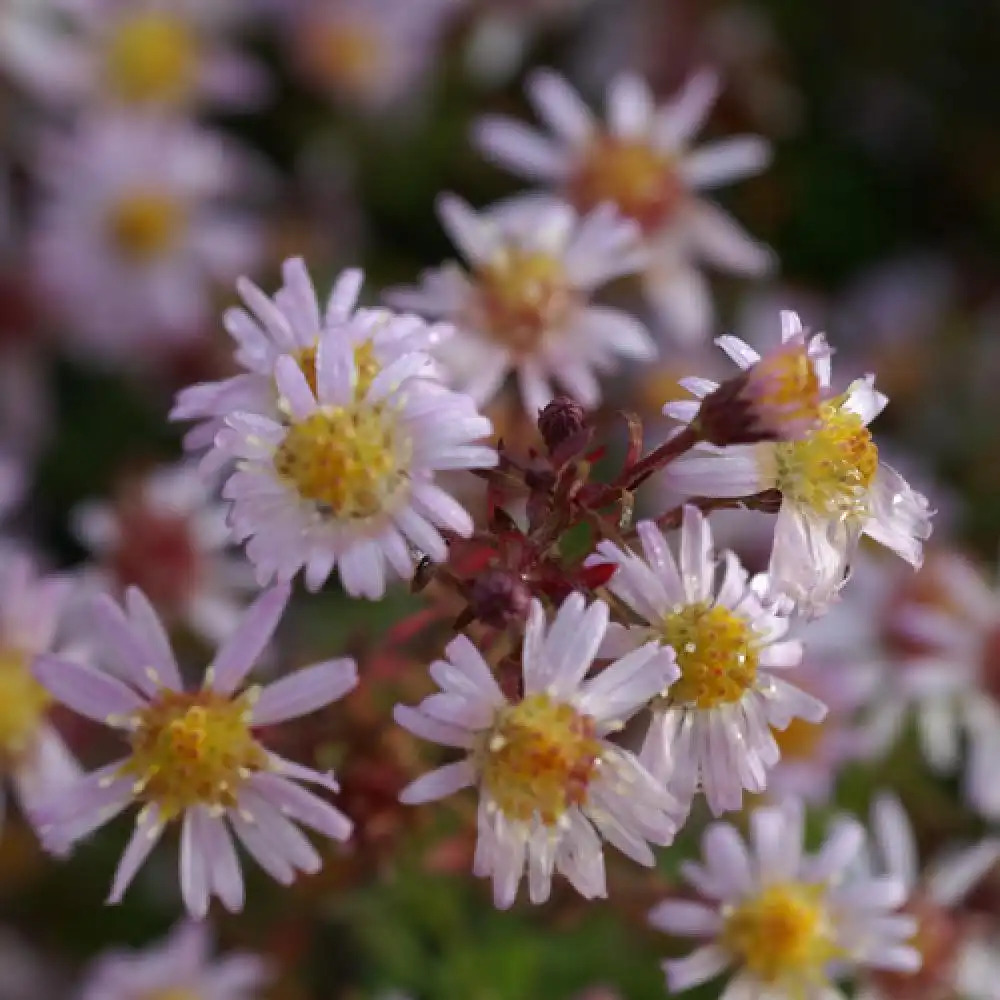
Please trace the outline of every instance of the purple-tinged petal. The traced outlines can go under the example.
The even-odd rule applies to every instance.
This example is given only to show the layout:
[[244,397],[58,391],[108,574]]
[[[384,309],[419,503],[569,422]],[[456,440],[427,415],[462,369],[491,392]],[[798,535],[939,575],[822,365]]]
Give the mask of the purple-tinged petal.
[[449,796],[462,789],[474,784],[477,775],[470,760],[462,760],[441,767],[422,775],[402,790],[398,798],[402,803],[412,805],[438,800]]
[[124,727],[129,717],[143,708],[146,704],[138,693],[113,677],[89,666],[43,654],[34,662],[33,672],[38,681],[59,701],[81,715],[106,725]]
[[135,673],[144,673],[151,680],[150,671],[155,674],[155,684],[176,691],[184,690],[178,667],[167,633],[158,615],[142,591],[135,587],[130,587],[126,593],[126,606],[134,631],[144,639],[152,658],[152,663],[137,664]]
[[243,879],[235,849],[223,818],[210,815],[203,823],[205,854],[208,872],[212,882],[213,891],[230,913],[239,913],[243,908],[245,895]]
[[107,902],[112,905],[120,903],[128,887],[160,839],[164,826],[157,807],[153,804],[140,812],[133,833],[116,870]]
[[250,780],[252,787],[289,817],[310,827],[334,839],[343,841],[349,838],[353,825],[345,815],[328,803],[287,779],[275,774],[263,772],[255,774]]
[[303,832],[283,814],[277,806],[251,788],[244,787],[240,795],[239,805],[246,821],[257,826],[273,851],[294,868],[307,874],[314,874],[323,866],[320,856]]
[[237,836],[247,851],[260,867],[276,881],[283,885],[289,885],[295,880],[295,871],[289,862],[275,851],[270,840],[256,822],[245,819],[235,809],[229,813],[229,819]]
[[152,658],[146,644],[133,627],[124,611],[109,594],[99,594],[91,601],[89,610],[93,617],[95,632],[113,648],[109,652],[131,681],[144,695],[151,696],[156,692],[157,684],[146,671]]
[[358,678],[356,664],[352,659],[342,658],[321,663],[297,671],[269,685],[262,691],[253,711],[253,726],[270,725],[311,713],[338,699],[357,686]]
[[202,807],[194,807],[186,810],[183,818],[180,845],[180,881],[182,897],[189,913],[196,919],[204,919],[208,911],[210,894],[209,873],[206,857],[207,836],[203,826],[208,818]]
[[206,679],[213,690],[223,694],[231,694],[238,686],[251,669],[271,638],[283,613],[291,592],[291,584],[279,584],[266,591],[254,601],[244,613],[234,632],[219,649],[211,668],[211,680]]
[[297,781],[315,784],[327,789],[335,793],[340,791],[340,787],[332,771],[323,772],[309,768],[288,760],[272,752],[268,756],[270,767],[274,772]]

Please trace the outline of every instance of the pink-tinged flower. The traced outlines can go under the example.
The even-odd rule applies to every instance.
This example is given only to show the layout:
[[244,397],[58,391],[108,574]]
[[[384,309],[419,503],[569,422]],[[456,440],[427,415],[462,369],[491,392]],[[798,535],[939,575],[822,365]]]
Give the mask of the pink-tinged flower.
[[803,655],[800,641],[786,639],[788,620],[763,607],[736,555],[729,551],[716,559],[709,523],[695,506],[684,506],[677,561],[655,523],[644,520],[637,527],[644,555],[622,550],[608,540],[599,544],[597,560],[611,562],[619,567],[607,586],[635,614],[635,624],[612,624],[601,653],[614,657],[654,640],[674,650],[680,679],[651,700],[652,718],[641,753],[642,761],[687,811],[699,790],[715,815],[741,807],[744,789],[758,794],[767,788],[767,774],[781,756],[771,729],[785,729],[796,717],[818,724],[827,712],[823,703],[782,678],[779,672],[798,666]]
[[395,105],[408,103],[421,94],[434,65],[440,42],[454,13],[463,5],[463,0],[423,0],[419,4],[406,0],[272,0],[285,22],[291,61],[309,84],[341,105],[368,112],[381,112]]
[[396,705],[395,721],[421,738],[466,751],[465,758],[423,775],[402,792],[400,800],[413,804],[439,799],[472,785],[480,794],[474,874],[492,878],[495,904],[502,909],[512,905],[527,866],[530,901],[541,904],[549,897],[553,872],[562,873],[584,898],[604,897],[606,890],[601,837],[638,863],[652,867],[655,858],[648,844],[669,845],[676,828],[675,803],[632,754],[607,739],[678,675],[672,654],[652,641],[585,679],[606,632],[608,606],[597,600],[588,607],[580,593],[568,596],[548,629],[541,603],[533,600],[527,623],[522,657],[523,695],[512,702],[502,692],[483,657],[467,637],[458,635],[446,649],[448,659],[432,663],[431,676],[442,688],[415,708]]
[[586,407],[595,407],[602,399],[597,375],[615,371],[619,357],[646,361],[656,356],[656,348],[642,324],[622,311],[593,304],[590,298],[604,284],[641,266],[640,232],[636,224],[619,216],[612,206],[600,206],[582,218],[566,203],[546,198],[515,198],[479,214],[455,196],[445,196],[438,202],[441,221],[468,265],[467,271],[453,264],[425,273],[420,287],[396,289],[387,295],[391,304],[455,324],[456,334],[439,356],[454,385],[483,405],[500,391],[508,375],[515,372],[525,408],[532,417],[553,398],[555,380]]
[[920,967],[920,953],[906,942],[917,926],[913,918],[895,911],[906,901],[906,888],[900,879],[887,875],[871,876],[856,864],[865,842],[865,830],[855,820],[838,821],[815,855],[804,853],[802,809],[794,802],[781,807],[758,808],[751,813],[749,843],[729,823],[713,823],[702,838],[703,862],[683,862],[680,873],[705,901],[666,900],[650,912],[650,923],[669,934],[709,940],[687,957],[663,962],[670,993],[681,992],[735,967],[736,972],[720,995],[721,1000],[845,1000],[834,981],[854,975],[859,968],[911,972]]
[[336,278],[322,310],[303,259],[290,257],[282,266],[283,285],[271,299],[245,277],[236,283],[245,307],[228,308],[222,319],[236,345],[235,360],[243,372],[230,378],[191,386],[179,392],[171,419],[199,421],[184,440],[186,449],[197,452],[211,446],[231,412],[248,411],[280,419],[283,411],[274,375],[274,366],[281,355],[289,354],[297,360],[311,385],[315,384],[316,355],[321,332],[328,329],[353,348],[361,379],[366,385],[390,362],[409,352],[425,350],[442,344],[452,331],[443,324],[428,325],[414,316],[399,315],[382,308],[355,308],[364,276],[358,269],[345,270]]
[[211,957],[212,933],[207,924],[187,921],[177,925],[163,941],[139,951],[114,950],[101,955],[86,972],[84,982],[77,995],[77,1000],[254,1000],[260,996],[270,977],[264,961],[256,955],[245,953],[231,953],[218,958]]
[[112,502],[88,501],[73,512],[76,534],[97,561],[91,577],[97,588],[121,597],[130,585],[142,590],[161,618],[171,626],[184,624],[211,642],[220,642],[232,634],[245,604],[244,596],[253,588],[253,577],[247,562],[233,550],[233,538],[226,519],[226,507],[214,495],[193,466],[183,464],[158,468],[145,475],[125,481]]
[[108,902],[117,904],[169,824],[180,821],[180,888],[186,907],[197,918],[205,917],[213,894],[233,913],[243,908],[244,886],[231,832],[265,871],[282,884],[291,884],[297,872],[315,873],[321,866],[321,858],[294,822],[341,841],[350,836],[351,822],[338,810],[300,785],[302,781],[336,792],[334,777],[285,760],[261,744],[258,730],[310,713],[343,696],[357,684],[356,666],[351,659],[331,660],[294,672],[264,687],[239,688],[275,629],[290,595],[287,585],[269,589],[246,611],[235,631],[219,648],[199,689],[186,690],[162,624],[141,591],[129,589],[123,608],[106,595],[93,601],[92,618],[99,637],[115,652],[115,669],[127,682],[95,668],[44,655],[36,661],[35,674],[53,696],[78,713],[122,732],[130,748],[123,758],[87,776],[39,810],[46,847],[55,850],[68,848],[135,803],[141,805],[133,834],[116,871]]
[[24,498],[27,485],[25,471],[21,463],[11,456],[4,454],[0,454],[0,523],[6,520],[9,515],[17,508]]
[[36,282],[66,327],[72,342],[85,356],[135,365],[148,364],[165,345],[187,342],[201,335],[211,313],[215,281],[231,281],[257,258],[261,234],[249,215],[233,209],[232,196],[250,179],[249,166],[223,137],[180,120],[115,115],[81,120],[70,135],[50,136],[37,168],[44,195],[31,250]]
[[896,797],[886,793],[877,798],[870,813],[875,850],[869,862],[877,876],[886,873],[904,884],[909,898],[904,910],[916,920],[917,926],[910,943],[920,953],[922,961],[919,971],[888,971],[868,974],[855,996],[860,1000],[942,1000],[956,996],[969,1000],[993,1000],[997,995],[997,978],[987,981],[971,973],[984,956],[991,956],[994,976],[1000,969],[997,953],[969,916],[961,912],[961,904],[979,881],[1000,861],[1000,839],[986,839],[977,845],[939,856],[921,872],[914,833],[902,805]]
[[489,116],[476,126],[475,140],[489,158],[531,180],[551,185],[583,213],[608,201],[641,226],[649,253],[642,277],[646,294],[664,323],[678,340],[689,342],[707,338],[712,320],[711,296],[697,265],[703,261],[734,272],[758,277],[772,265],[772,253],[746,235],[730,217],[697,193],[761,171],[770,159],[766,141],[754,136],[732,137],[691,150],[690,142],[706,120],[719,88],[715,74],[705,71],[694,75],[675,99],[658,109],[648,86],[640,77],[625,73],[610,82],[607,99],[607,123],[600,123],[567,81],[551,71],[538,71],[529,80],[528,95],[539,117],[552,132],[551,138],[507,117]]
[[83,0],[61,0],[38,15],[13,18],[0,40],[0,58],[16,80],[48,103],[73,107],[104,104],[159,110],[188,110],[205,105],[236,110],[256,107],[266,98],[269,88],[267,76],[261,66],[234,46],[227,36],[247,7],[236,0],[216,0],[208,5],[197,0]]
[[[912,489],[899,473],[881,461],[868,426],[889,400],[874,388],[874,375],[853,382],[846,392],[827,399],[820,407],[819,424],[798,440],[717,446],[705,442],[673,462],[665,474],[671,488],[688,496],[744,497],[775,489],[782,494],[768,574],[774,593],[790,596],[804,612],[822,613],[837,596],[864,533],[918,568],[922,561],[922,543],[931,533],[931,512],[926,498]],[[814,336],[806,348],[824,391],[830,387],[829,350],[822,339]],[[737,338],[723,337],[718,343],[743,369],[759,363],[759,354]],[[795,313],[782,313],[782,343],[802,337],[802,328]],[[665,413],[686,421],[699,403],[668,404]],[[700,398],[714,389],[714,382],[688,380],[687,387]]]
[[450,391],[428,375],[434,369],[428,356],[420,352],[405,353],[384,366],[365,367],[365,356],[336,327],[323,330],[314,358],[313,379],[293,354],[281,356],[273,369],[284,413],[282,420],[254,412],[234,412],[216,438],[217,463],[235,460],[238,467],[224,484],[223,495],[232,502],[230,521],[237,539],[246,540],[246,551],[262,585],[271,579],[290,580],[303,567],[308,588],[319,589],[335,568],[347,593],[377,600],[384,595],[388,572],[408,580],[415,569],[414,548],[436,562],[447,559],[447,546],[439,528],[468,538],[474,525],[467,511],[434,481],[439,471],[491,467],[498,461],[495,449],[473,443],[491,433],[492,426],[467,396]]
[[[31,674],[35,658],[53,649],[70,585],[65,579],[39,577],[28,558],[21,556],[6,556],[0,575],[0,776],[12,787],[15,797],[28,820],[37,827],[36,812],[40,802],[64,789],[80,776],[78,765],[49,719],[50,695]],[[2,795],[0,791],[0,817],[2,813]]]

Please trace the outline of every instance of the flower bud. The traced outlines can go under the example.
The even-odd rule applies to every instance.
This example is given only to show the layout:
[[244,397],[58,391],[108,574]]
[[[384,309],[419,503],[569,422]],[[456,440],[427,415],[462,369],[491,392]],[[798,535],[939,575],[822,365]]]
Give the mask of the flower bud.
[[489,569],[477,577],[472,586],[469,600],[470,608],[474,613],[476,618],[488,625],[498,628],[504,628],[516,621],[524,619],[529,609],[532,594],[528,586],[520,576],[510,571],[501,569]]
[[569,396],[560,395],[553,398],[540,412],[538,418],[538,428],[550,455],[554,456],[558,453],[566,457],[565,452],[574,450],[573,446],[577,441],[584,447],[586,440],[586,412],[580,404]]

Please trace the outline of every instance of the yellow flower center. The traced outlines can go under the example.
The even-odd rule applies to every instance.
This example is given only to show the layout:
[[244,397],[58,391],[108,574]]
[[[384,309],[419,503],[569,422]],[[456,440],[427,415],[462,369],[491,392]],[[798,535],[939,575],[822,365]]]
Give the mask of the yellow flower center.
[[29,751],[37,730],[51,702],[50,694],[33,677],[30,670],[31,657],[20,651],[10,648],[0,648],[0,766],[14,764]]
[[842,397],[820,407],[821,425],[800,441],[778,443],[775,447],[778,485],[783,495],[795,504],[808,507],[824,516],[863,516],[867,511],[867,494],[878,467],[878,449],[860,416],[844,408]]
[[819,984],[825,981],[824,968],[838,953],[830,920],[824,904],[824,887],[790,882],[767,886],[756,896],[737,905],[726,915],[722,938],[723,944],[740,958],[747,969],[765,983],[781,985],[795,991],[790,995],[798,997],[805,984]]
[[107,224],[110,238],[121,256],[135,262],[146,263],[169,252],[178,239],[184,226],[184,211],[175,200],[165,194],[154,191],[136,191],[122,196],[110,209]]
[[496,341],[521,354],[530,354],[535,351],[546,332],[564,322],[574,305],[574,296],[561,261],[547,254],[507,248],[492,262],[479,270],[474,309],[476,319]]
[[251,733],[250,722],[255,691],[251,689],[235,699],[206,690],[190,693],[164,691],[138,714],[137,724],[130,737],[132,753],[122,772],[136,779],[136,792],[145,800],[159,806],[162,818],[169,820],[191,806],[232,807],[239,787],[250,773],[267,767],[267,754]]
[[274,457],[275,469],[280,477],[294,486],[301,497],[315,503],[320,511],[341,519],[367,518],[387,510],[408,478],[406,469],[411,455],[410,442],[399,430],[394,412],[378,406],[357,405],[350,408],[331,408],[319,410],[305,420],[291,424]]
[[121,99],[131,103],[157,102],[179,103],[188,97],[196,82],[199,58],[198,40],[191,28],[183,19],[165,11],[149,10],[126,15],[115,27],[109,39],[105,55],[105,72],[110,89]]
[[681,607],[665,617],[660,630],[663,640],[674,649],[681,676],[670,689],[667,699],[669,704],[690,706],[706,709],[738,701],[755,682],[758,663],[758,646],[757,639],[748,621],[727,608],[702,602]]
[[568,199],[581,211],[588,211],[605,202],[613,202],[623,214],[636,220],[647,232],[658,228],[671,216],[686,193],[670,157],[658,152],[645,142],[621,140],[606,136],[593,143],[569,184]]
[[329,20],[320,21],[305,19],[302,25],[300,44],[303,62],[320,82],[353,95],[364,96],[379,80],[383,67],[383,45],[377,33],[363,24]]
[[[374,379],[381,370],[381,365],[375,355],[374,343],[370,340],[364,340],[354,348],[354,361],[357,373],[357,381],[354,398],[358,401],[364,398]],[[314,395],[317,391],[316,359],[318,347],[314,344],[295,353],[295,357]]]
[[808,760],[814,757],[819,748],[824,730],[822,726],[799,718],[794,718],[784,730],[773,729],[772,734],[779,748],[783,759],[800,760]]
[[602,749],[591,717],[578,713],[571,705],[556,701],[544,693],[528,695],[521,702],[501,709],[481,751],[481,774],[483,787],[506,817],[526,822],[536,814],[545,825],[554,825],[570,806],[585,803],[589,785],[599,765]]

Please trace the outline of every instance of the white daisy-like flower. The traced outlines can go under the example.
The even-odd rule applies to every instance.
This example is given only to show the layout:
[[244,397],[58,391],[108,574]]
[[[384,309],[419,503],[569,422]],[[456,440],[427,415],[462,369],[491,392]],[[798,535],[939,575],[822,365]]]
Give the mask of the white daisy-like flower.
[[213,281],[230,282],[257,259],[261,232],[251,218],[222,203],[249,180],[249,166],[221,137],[182,120],[114,115],[82,120],[70,135],[51,136],[37,167],[44,195],[32,248],[36,280],[83,354],[133,364],[150,363],[152,349],[201,337],[212,311]]
[[602,397],[596,374],[615,371],[617,357],[649,361],[657,351],[642,323],[619,310],[592,304],[591,297],[600,286],[641,266],[643,256],[638,225],[620,216],[612,206],[600,206],[582,218],[570,205],[548,198],[514,198],[479,214],[456,196],[444,196],[438,204],[442,223],[467,263],[468,271],[453,264],[425,273],[421,286],[388,292],[390,303],[455,324],[457,334],[440,356],[455,385],[483,405],[499,392],[508,374],[515,372],[526,410],[532,416],[553,398],[553,380],[586,406],[595,407]]
[[657,693],[664,690],[678,674],[671,653],[653,641],[621,658],[590,679],[585,679],[604,637],[610,611],[601,600],[588,605],[579,593],[568,596],[548,629],[540,602],[533,600],[527,622],[522,656],[523,692],[520,701],[510,701],[501,690],[481,654],[466,636],[457,636],[446,649],[448,659],[432,663],[431,676],[442,688],[415,708],[397,705],[395,720],[421,738],[466,751],[465,758],[424,775],[402,791],[401,801],[415,804],[439,799],[473,785],[480,793],[474,874],[492,878],[495,904],[502,909],[512,905],[527,866],[530,901],[541,904],[549,897],[553,873],[562,873],[585,899],[606,896],[601,837],[642,865],[655,863],[649,844],[669,845],[676,829],[675,802],[632,754],[607,739]]
[[674,650],[681,679],[651,701],[652,718],[640,759],[687,810],[700,789],[714,814],[740,808],[744,789],[758,794],[767,787],[767,772],[781,757],[771,729],[785,729],[796,717],[816,724],[827,712],[822,702],[789,683],[776,673],[798,665],[803,655],[800,641],[785,638],[790,623],[763,606],[734,552],[715,558],[710,525],[696,507],[684,506],[677,561],[656,524],[645,520],[636,526],[645,557],[621,549],[607,539],[599,544],[596,558],[619,566],[607,587],[637,615],[638,623],[610,625],[602,653],[615,657],[655,639]]
[[246,18],[246,5],[235,0],[214,0],[209,5],[196,0],[96,0],[32,3],[33,10],[8,18],[0,35],[0,58],[11,75],[32,92],[51,104],[76,107],[104,103],[159,110],[187,110],[205,103],[229,109],[252,108],[260,104],[270,90],[264,69],[232,44],[226,37],[240,17]]
[[246,277],[238,279],[236,288],[245,306],[226,309],[222,322],[235,343],[234,359],[243,372],[225,379],[193,385],[179,392],[170,419],[197,422],[185,437],[185,449],[196,453],[210,447],[229,413],[247,411],[279,418],[283,412],[273,369],[279,357],[290,353],[299,363],[311,386],[315,384],[315,358],[320,335],[326,329],[336,330],[339,338],[353,347],[362,390],[390,362],[407,353],[438,347],[451,335],[451,328],[444,324],[427,324],[415,316],[397,314],[382,308],[356,308],[364,276],[359,269],[344,270],[335,280],[322,309],[304,260],[290,257],[282,265],[283,286],[270,298]]
[[933,561],[931,581],[937,592],[934,604],[912,603],[898,610],[893,621],[901,636],[924,652],[903,658],[887,676],[891,682],[877,710],[884,724],[896,735],[903,727],[907,710],[915,708],[920,745],[926,762],[939,774],[954,774],[963,770],[964,794],[976,812],[991,820],[1000,819],[1000,789],[995,772],[1000,755],[1000,590],[986,581],[977,566],[957,554],[949,553]]
[[939,856],[921,872],[914,832],[899,800],[891,794],[881,794],[872,805],[871,822],[875,851],[869,861],[874,873],[891,875],[905,886],[908,898],[905,911],[917,920],[917,929],[910,942],[920,953],[922,961],[919,971],[887,971],[868,974],[856,995],[857,1000],[939,1000],[957,996],[970,1000],[993,1000],[997,994],[995,978],[988,985],[969,973],[983,953],[992,954],[994,970],[1000,970],[995,951],[959,907],[975,886],[1000,859],[1000,839],[987,839],[974,846]]
[[317,590],[336,567],[344,587],[350,595],[379,599],[385,593],[387,570],[408,580],[415,566],[414,548],[434,561],[445,561],[448,549],[439,527],[468,538],[474,525],[466,510],[434,482],[436,472],[495,466],[496,450],[473,442],[490,435],[492,426],[468,396],[452,392],[427,375],[430,359],[420,351],[402,355],[368,378],[353,344],[334,327],[322,332],[316,352],[313,384],[298,360],[289,353],[279,358],[273,370],[284,413],[283,419],[247,411],[231,413],[215,441],[220,466],[235,460],[238,469],[226,480],[222,496],[231,501],[230,524],[257,570],[258,581],[289,580],[304,566],[306,586]]
[[[818,613],[826,609],[842,587],[862,534],[869,536],[918,568],[922,561],[922,543],[931,533],[931,512],[926,498],[912,489],[899,473],[879,460],[879,451],[867,427],[889,401],[874,386],[874,375],[854,381],[844,393],[829,398],[820,408],[819,424],[798,440],[760,442],[719,447],[703,442],[671,464],[665,474],[671,488],[688,496],[744,497],[770,490],[780,490],[781,501],[768,573],[773,590],[792,598],[803,610]],[[719,346],[744,370],[760,362],[760,354],[736,337],[719,337]],[[813,337],[807,345],[823,390],[830,388],[829,350],[822,337]],[[782,343],[804,336],[795,313],[783,312]],[[690,420],[699,403],[669,403],[664,413],[682,420]],[[701,399],[718,386],[710,380],[688,379],[685,387]]]
[[733,968],[737,971],[720,994],[720,1000],[845,1000],[834,981],[865,968],[911,972],[920,967],[920,953],[906,942],[917,926],[914,918],[894,911],[906,901],[905,885],[893,876],[872,876],[855,865],[865,842],[865,830],[855,820],[842,820],[836,824],[816,854],[806,855],[803,846],[803,812],[796,802],[780,807],[758,808],[751,813],[749,844],[729,823],[713,823],[702,838],[703,862],[683,862],[680,873],[705,901],[668,900],[655,907],[649,918],[654,927],[673,935],[710,940],[685,958],[663,962],[670,993],[681,992]]
[[530,77],[527,96],[552,135],[547,137],[513,119],[491,115],[478,123],[474,138],[489,158],[529,179],[551,185],[582,213],[608,201],[641,226],[649,253],[643,274],[645,292],[665,324],[679,341],[692,342],[708,337],[713,314],[708,287],[696,264],[703,261],[736,273],[759,277],[772,266],[772,252],[750,238],[727,214],[697,193],[761,171],[769,161],[769,145],[760,137],[742,136],[719,140],[692,150],[690,143],[708,116],[720,85],[714,72],[695,73],[676,97],[658,109],[647,83],[634,74],[621,74],[608,86],[606,123],[600,123],[565,78],[544,69]]
[[227,510],[191,464],[184,463],[153,469],[149,474],[127,480],[111,501],[87,501],[72,512],[76,535],[96,560],[89,583],[120,598],[131,585],[140,588],[169,627],[182,623],[214,644],[223,641],[234,629],[254,583],[249,565],[233,548],[233,538],[226,519]]

